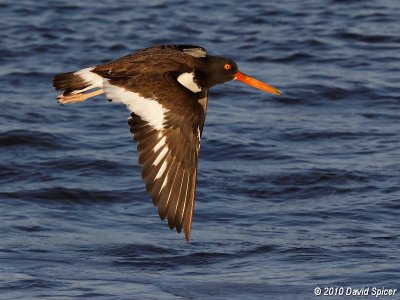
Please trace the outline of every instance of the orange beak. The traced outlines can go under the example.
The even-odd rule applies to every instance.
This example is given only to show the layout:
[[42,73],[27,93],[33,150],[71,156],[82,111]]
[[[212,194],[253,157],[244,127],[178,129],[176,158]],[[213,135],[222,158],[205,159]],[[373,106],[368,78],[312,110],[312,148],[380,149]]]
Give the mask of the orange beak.
[[235,79],[236,79],[249,85],[255,88],[259,89],[263,91],[277,95],[281,95],[281,92],[277,89],[252,77],[247,75],[243,73],[238,71],[239,72],[235,73]]

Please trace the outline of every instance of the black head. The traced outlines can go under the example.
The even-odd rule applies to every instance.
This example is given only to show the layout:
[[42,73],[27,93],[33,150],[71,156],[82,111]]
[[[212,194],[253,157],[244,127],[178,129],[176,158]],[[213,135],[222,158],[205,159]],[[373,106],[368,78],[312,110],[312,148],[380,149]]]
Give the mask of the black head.
[[209,88],[217,84],[220,84],[234,79],[245,83],[253,87],[269,93],[280,95],[280,91],[273,87],[252,77],[245,74],[239,71],[237,64],[233,60],[221,57],[211,56],[207,56],[205,59],[205,63],[201,71],[203,76],[201,85]]
[[238,67],[236,63],[232,60],[226,58],[213,56],[207,56],[206,70],[205,70],[207,77],[206,79],[207,83],[207,87],[209,88],[217,84],[219,84],[235,79],[235,75],[238,71]]

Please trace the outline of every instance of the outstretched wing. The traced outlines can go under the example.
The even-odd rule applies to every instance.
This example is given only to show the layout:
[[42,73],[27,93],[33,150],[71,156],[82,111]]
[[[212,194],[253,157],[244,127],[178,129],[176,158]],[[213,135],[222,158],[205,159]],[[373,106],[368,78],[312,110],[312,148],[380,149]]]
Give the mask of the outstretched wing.
[[185,236],[188,241],[190,235],[195,194],[198,156],[199,152],[199,141],[194,131],[185,136],[185,128],[182,132],[180,128],[166,128],[160,131],[154,130],[144,121],[139,116],[132,113],[131,117],[128,122],[131,130],[138,145],[139,162],[142,168],[142,177],[146,184],[146,188],[152,197],[154,205],[158,207],[158,211],[161,219],[167,218],[170,229],[175,228],[180,233],[184,225]]
[[[184,228],[186,241],[190,236],[195,196],[197,169],[197,165],[199,154],[201,132],[204,124],[205,112],[207,100],[207,92],[195,93],[183,88],[176,80],[176,75],[170,74],[152,74],[147,76],[141,73],[140,77],[120,78],[109,78],[104,81],[104,90],[107,97],[113,101],[124,102],[132,113],[128,121],[132,133],[137,143],[138,154],[142,172],[142,177],[146,184],[146,188],[158,210],[161,220],[167,218],[170,229],[176,228],[179,233]],[[147,93],[144,87],[148,88],[153,93]],[[137,93],[140,86],[141,94]]]
[[132,54],[107,64],[97,66],[93,71],[104,78],[103,87],[106,96],[114,102],[123,102],[132,113],[128,121],[132,133],[137,143],[139,161],[142,171],[142,177],[146,184],[146,188],[152,198],[154,205],[158,207],[158,211],[161,219],[167,218],[170,229],[176,228],[179,233],[184,228],[186,240],[189,240],[194,206],[198,160],[201,134],[204,124],[208,95],[208,90],[195,93],[181,85],[177,79],[179,75],[185,72],[193,72],[196,66],[196,59],[207,56],[205,49],[201,47],[188,45],[169,45],[148,48]]

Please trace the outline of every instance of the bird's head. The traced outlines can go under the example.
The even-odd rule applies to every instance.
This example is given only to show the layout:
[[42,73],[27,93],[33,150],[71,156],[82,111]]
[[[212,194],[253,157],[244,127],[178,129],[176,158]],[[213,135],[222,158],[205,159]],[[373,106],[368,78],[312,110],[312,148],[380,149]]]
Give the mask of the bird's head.
[[239,71],[237,64],[232,60],[220,57],[212,56],[207,56],[208,62],[207,61],[208,66],[207,83],[208,87],[211,87],[217,84],[220,84],[232,80],[238,80],[247,84],[253,87],[273,94],[280,95],[280,91],[273,87]]

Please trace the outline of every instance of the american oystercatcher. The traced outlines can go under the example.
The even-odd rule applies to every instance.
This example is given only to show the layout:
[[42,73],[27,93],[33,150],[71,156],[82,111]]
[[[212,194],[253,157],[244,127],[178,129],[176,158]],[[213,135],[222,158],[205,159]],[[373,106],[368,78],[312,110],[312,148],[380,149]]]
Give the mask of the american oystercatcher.
[[111,62],[73,72],[58,74],[53,79],[54,89],[64,91],[58,98],[58,102],[62,104],[81,102],[104,93],[110,102],[124,103],[131,112],[128,122],[132,134],[137,143],[139,162],[143,179],[162,220],[167,218],[170,229],[176,228],[179,234],[184,227],[185,237],[188,242],[190,237],[196,185],[197,167],[202,133],[208,101],[208,91],[212,86],[236,79],[264,91],[279,95],[279,91],[272,87],[240,72],[236,63],[232,60],[207,54],[204,48],[191,45],[165,45],[143,49]]

